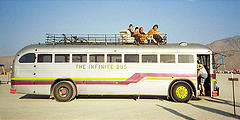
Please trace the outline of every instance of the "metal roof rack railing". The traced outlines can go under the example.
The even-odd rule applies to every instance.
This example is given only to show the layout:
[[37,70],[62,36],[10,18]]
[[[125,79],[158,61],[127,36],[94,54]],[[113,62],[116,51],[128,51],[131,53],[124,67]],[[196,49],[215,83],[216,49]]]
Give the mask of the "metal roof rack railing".
[[45,43],[48,44],[54,45],[59,44],[78,44],[82,45],[87,44],[85,45],[92,44],[106,44],[104,45],[111,44],[120,44],[120,34],[48,34],[47,32],[46,36],[46,40]]

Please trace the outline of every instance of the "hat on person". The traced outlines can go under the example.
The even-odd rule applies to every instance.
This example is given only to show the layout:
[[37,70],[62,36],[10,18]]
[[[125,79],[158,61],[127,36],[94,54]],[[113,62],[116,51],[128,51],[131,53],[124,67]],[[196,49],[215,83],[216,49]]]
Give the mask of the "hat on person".
[[131,26],[134,27],[131,23],[129,26],[130,28]]

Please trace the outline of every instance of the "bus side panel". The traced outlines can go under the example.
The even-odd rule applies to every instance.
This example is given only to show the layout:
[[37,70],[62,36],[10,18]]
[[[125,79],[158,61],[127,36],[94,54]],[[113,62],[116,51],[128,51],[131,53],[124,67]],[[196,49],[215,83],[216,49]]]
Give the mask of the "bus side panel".
[[50,95],[51,84],[50,86],[50,84],[48,85],[35,85],[36,88],[35,93],[38,94]]
[[35,88],[35,86],[33,85],[12,85],[12,88],[16,88],[16,93],[29,94],[34,94]]

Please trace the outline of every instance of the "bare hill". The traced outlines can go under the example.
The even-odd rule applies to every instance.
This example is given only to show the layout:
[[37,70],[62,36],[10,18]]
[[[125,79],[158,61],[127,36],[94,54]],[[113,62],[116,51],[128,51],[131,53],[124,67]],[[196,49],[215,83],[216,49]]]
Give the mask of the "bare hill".
[[13,62],[14,56],[0,56],[0,64],[5,64],[6,71],[9,71],[10,70],[10,66],[11,66]]
[[[225,63],[226,67],[226,70],[240,69],[240,36],[235,36],[233,37],[227,38],[220,40],[215,41],[207,46],[211,48],[214,52],[224,54],[222,55],[227,55],[224,58]],[[216,56],[215,59],[217,63],[221,63],[221,56]],[[225,67],[221,66],[217,69],[220,70],[224,70],[224,68]]]

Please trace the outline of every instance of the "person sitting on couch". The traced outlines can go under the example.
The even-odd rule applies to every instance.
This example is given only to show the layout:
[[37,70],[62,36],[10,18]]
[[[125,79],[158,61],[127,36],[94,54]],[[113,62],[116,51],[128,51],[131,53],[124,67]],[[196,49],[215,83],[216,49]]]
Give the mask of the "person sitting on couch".
[[[137,30],[139,32],[139,30],[138,27],[135,28],[135,31],[133,31],[133,25],[131,24],[130,24],[128,29],[130,31],[131,34],[131,37],[134,37],[135,39],[137,41],[134,43],[139,44],[140,41],[140,38],[139,35],[138,35]],[[137,29],[136,29],[137,28]]]

